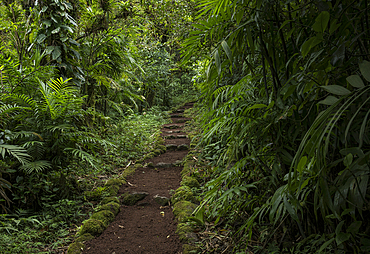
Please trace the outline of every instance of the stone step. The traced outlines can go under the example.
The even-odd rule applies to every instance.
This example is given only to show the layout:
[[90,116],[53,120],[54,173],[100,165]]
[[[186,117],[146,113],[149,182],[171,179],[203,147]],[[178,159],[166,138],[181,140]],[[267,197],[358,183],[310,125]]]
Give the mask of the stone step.
[[176,167],[181,166],[182,163],[183,162],[179,160],[173,163],[164,162],[160,162],[156,164],[154,164],[151,162],[150,161],[147,165],[147,167],[155,168],[159,168]]
[[191,120],[192,119],[185,118],[183,119],[173,119],[173,122],[176,123],[184,123]]
[[189,150],[189,149],[188,145],[184,144],[177,145],[175,144],[169,144],[165,146],[167,147],[165,148],[169,151],[174,150],[182,151],[180,150]]
[[166,124],[168,125],[164,125],[163,128],[171,129],[175,129],[183,127],[175,124]]
[[176,113],[182,113],[186,110],[182,109],[178,109],[177,111],[176,109]]
[[181,130],[175,130],[167,131],[165,130],[161,132],[172,134],[170,133],[179,133],[183,131]]
[[166,139],[174,139],[187,138],[187,135],[183,135],[177,134],[179,135],[167,135],[163,137]]
[[170,117],[173,118],[179,118],[184,117],[183,114],[170,114]]

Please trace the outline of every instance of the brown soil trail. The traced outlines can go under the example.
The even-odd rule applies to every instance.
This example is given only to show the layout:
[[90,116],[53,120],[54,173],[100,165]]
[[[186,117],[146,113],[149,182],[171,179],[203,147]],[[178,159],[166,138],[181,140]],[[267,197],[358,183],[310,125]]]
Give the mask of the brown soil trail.
[[126,178],[127,183],[120,188],[119,195],[125,193],[146,192],[148,195],[142,200],[131,206],[122,205],[119,213],[115,219],[99,237],[85,243],[84,254],[119,254],[123,253],[136,254],[178,254],[182,253],[182,247],[178,236],[175,232],[177,223],[169,205],[160,205],[153,198],[157,195],[169,198],[171,190],[175,190],[180,186],[182,166],[176,166],[186,155],[190,142],[183,130],[185,123],[189,119],[183,117],[183,110],[193,106],[189,103],[170,115],[173,123],[164,125],[162,129],[162,135],[166,142],[167,152],[144,162],[153,167],[147,167],[137,168],[134,174]]

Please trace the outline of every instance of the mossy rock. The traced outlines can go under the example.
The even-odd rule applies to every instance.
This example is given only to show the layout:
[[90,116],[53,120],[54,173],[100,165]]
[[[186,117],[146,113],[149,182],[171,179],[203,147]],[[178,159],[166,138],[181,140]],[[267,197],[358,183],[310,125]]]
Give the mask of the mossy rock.
[[111,203],[105,204],[99,208],[99,211],[106,210],[111,211],[115,216],[119,213],[120,209],[120,205],[118,203],[114,202],[109,202]]
[[188,242],[187,234],[191,232],[193,232],[193,228],[187,223],[179,223],[177,226],[176,234],[180,235],[179,236],[180,241],[184,242]]
[[185,176],[189,176],[191,174],[191,170],[187,167],[184,166],[184,167],[180,174],[181,174],[181,177],[184,178]]
[[86,233],[89,233],[94,236],[100,235],[105,229],[106,228],[103,222],[99,220],[89,218],[84,224],[83,224],[80,231],[79,232],[80,235],[82,235]]
[[143,165],[139,163],[137,164],[135,164],[134,167],[135,169],[143,167]]
[[113,179],[109,179],[105,184],[105,186],[109,186],[116,185],[120,186],[126,183],[124,182],[126,181],[116,178],[111,178]]
[[162,151],[160,149],[156,149],[153,151],[156,156],[160,155],[161,153],[162,155]]
[[98,187],[97,189],[90,191],[85,191],[84,194],[87,200],[94,201],[99,201],[102,197],[103,193],[106,191],[106,187]]
[[109,186],[106,190],[106,194],[107,192],[108,196],[117,196],[120,186],[118,185],[113,185]]
[[123,171],[122,176],[123,178],[127,178],[126,177],[133,174],[134,172],[135,174],[135,167],[133,166],[131,166],[127,168]]
[[101,210],[101,211],[94,213],[91,217],[91,219],[99,220],[103,222],[106,228],[113,220],[114,220],[115,216],[110,210]]
[[157,144],[159,144],[155,147],[158,148],[160,149],[160,146],[163,146],[165,144],[165,140],[161,137],[157,139]]
[[144,192],[135,192],[133,193],[124,193],[123,195],[123,199],[122,203],[126,205],[134,205],[139,201],[144,199],[150,193]]
[[83,250],[85,246],[82,242],[75,242],[71,244],[70,244],[67,251],[67,254],[78,254],[82,253]]
[[198,180],[193,177],[188,176],[184,176],[183,180],[181,182],[181,186],[187,186],[191,188],[199,188],[200,184],[199,184]]
[[108,204],[109,203],[114,202],[118,204],[120,203],[119,198],[117,197],[107,197],[103,199],[100,203],[102,205]]
[[200,253],[199,248],[195,246],[189,244],[185,244],[181,247],[183,247],[183,251],[182,254],[191,254]]
[[182,186],[178,188],[172,196],[171,201],[172,204],[174,204],[182,200],[188,201],[192,202],[195,201],[194,195],[190,187],[186,186]]
[[157,148],[157,149],[161,150],[162,153],[165,153],[166,151],[167,150],[165,145],[161,144],[162,145],[158,145]]
[[78,237],[75,241],[75,242],[79,242],[84,243],[82,242],[88,241],[94,239],[94,235],[93,237],[90,233],[86,233]]
[[181,222],[183,222],[187,221],[187,218],[191,216],[194,210],[196,209],[197,205],[194,204],[188,201],[183,200],[185,201],[180,201],[175,204],[173,209],[173,213],[177,219]]

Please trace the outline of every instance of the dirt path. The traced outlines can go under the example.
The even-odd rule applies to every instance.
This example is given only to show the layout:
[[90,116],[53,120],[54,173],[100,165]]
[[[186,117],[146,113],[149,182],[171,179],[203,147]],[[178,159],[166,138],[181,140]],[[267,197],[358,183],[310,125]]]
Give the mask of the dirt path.
[[94,254],[118,254],[122,253],[139,254],[178,254],[182,253],[181,243],[178,237],[175,233],[177,224],[171,209],[169,205],[160,205],[153,199],[156,195],[169,198],[171,190],[175,190],[180,186],[182,166],[175,166],[186,156],[188,147],[190,142],[183,130],[185,121],[189,119],[183,117],[183,113],[184,109],[192,107],[192,104],[187,104],[171,115],[172,123],[163,126],[161,135],[165,138],[167,150],[167,152],[144,162],[153,166],[138,168],[133,175],[127,177],[127,183],[120,188],[119,195],[126,193],[140,193],[144,192],[147,196],[142,200],[131,206],[122,205],[119,213],[115,219],[99,237],[85,243],[85,248],[83,253]]

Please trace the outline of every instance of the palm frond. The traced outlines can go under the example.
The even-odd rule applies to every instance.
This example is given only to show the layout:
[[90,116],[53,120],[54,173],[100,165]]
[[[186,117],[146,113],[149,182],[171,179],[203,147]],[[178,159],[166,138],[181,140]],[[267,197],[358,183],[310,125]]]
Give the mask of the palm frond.
[[83,160],[83,161],[87,162],[92,166],[95,168],[96,168],[97,159],[95,157],[88,153],[80,149],[70,148],[66,148],[65,151],[67,151],[73,155],[73,156]]
[[31,158],[32,157],[28,154],[26,149],[25,148],[13,145],[6,145],[2,144],[4,145],[0,145],[0,153],[4,159],[7,153],[14,157],[23,165],[24,165],[30,162]]
[[27,163],[21,166],[20,169],[24,171],[28,174],[30,174],[34,172],[38,173],[43,171],[47,169],[51,169],[52,168],[52,164],[48,161],[44,160],[39,160],[41,161],[36,161]]

